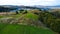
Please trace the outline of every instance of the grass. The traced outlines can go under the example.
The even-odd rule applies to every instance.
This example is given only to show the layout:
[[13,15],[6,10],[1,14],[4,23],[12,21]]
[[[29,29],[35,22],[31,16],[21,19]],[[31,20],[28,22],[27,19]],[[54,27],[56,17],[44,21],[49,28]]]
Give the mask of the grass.
[[18,18],[23,14],[18,14],[14,15],[10,15],[4,16],[5,15],[0,16],[0,18],[12,17],[13,18]]
[[0,24],[0,34],[54,34],[54,32],[48,29],[45,29],[40,27],[40,28],[28,25],[27,27],[27,25],[23,25],[11,24],[5,25],[7,24]]
[[22,16],[22,14],[18,14],[10,16],[14,18],[20,18],[18,17]]
[[[40,27],[40,28],[28,25],[24,25],[12,24],[4,24],[0,23],[0,34],[56,34],[54,32],[49,29],[47,29],[43,27],[44,28]],[[36,20],[38,20],[38,15],[32,14],[33,13],[28,13],[26,14],[25,15],[24,18],[28,18]],[[18,15],[16,15],[6,16],[9,17],[18,18],[23,15],[25,14],[16,14]],[[1,19],[3,16],[0,17]]]
[[27,13],[25,16],[25,18],[30,18],[31,19],[38,20],[38,15],[36,15],[32,13]]
[[0,16],[1,19],[3,16]]

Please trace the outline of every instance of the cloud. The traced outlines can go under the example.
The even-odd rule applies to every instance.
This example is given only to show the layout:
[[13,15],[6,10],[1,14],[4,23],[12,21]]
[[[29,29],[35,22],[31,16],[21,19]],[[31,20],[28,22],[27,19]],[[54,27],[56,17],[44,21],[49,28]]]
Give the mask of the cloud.
[[58,5],[60,2],[60,0],[0,0],[0,5]]

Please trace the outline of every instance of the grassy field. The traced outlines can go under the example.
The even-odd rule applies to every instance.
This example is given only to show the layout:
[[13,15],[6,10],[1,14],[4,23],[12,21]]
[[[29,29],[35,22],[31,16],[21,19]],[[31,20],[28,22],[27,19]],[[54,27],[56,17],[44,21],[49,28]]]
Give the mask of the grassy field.
[[3,18],[3,16],[0,16],[0,18]]
[[40,26],[40,28],[28,25],[27,27],[27,25],[23,25],[11,24],[0,24],[0,34],[54,34],[54,32],[50,30],[45,28],[41,28]]
[[23,14],[17,14],[15,15],[1,15],[0,18],[12,17],[13,18],[18,18]]
[[32,13],[27,13],[25,16],[25,18],[30,18],[31,19],[38,20],[38,15],[36,15]]
[[[7,24],[5,23],[3,24],[3,23],[0,23],[0,34],[55,34],[55,32],[52,31],[53,31],[47,28],[41,26],[41,27],[40,26],[38,27],[34,25],[33,27],[32,25],[24,25],[24,24]],[[37,21],[39,17],[38,15],[31,13],[22,14],[20,13],[20,14],[16,14],[16,15],[10,15],[5,17],[19,18],[19,21],[20,21],[19,23],[23,23],[24,22],[25,23],[25,20],[26,22],[30,23],[30,21],[31,21],[31,23],[34,21],[35,24],[35,21]],[[4,18],[5,16],[0,16],[0,18]],[[32,21],[32,20],[34,20]],[[28,18],[28,19],[27,19]],[[31,20],[30,20],[31,19]]]

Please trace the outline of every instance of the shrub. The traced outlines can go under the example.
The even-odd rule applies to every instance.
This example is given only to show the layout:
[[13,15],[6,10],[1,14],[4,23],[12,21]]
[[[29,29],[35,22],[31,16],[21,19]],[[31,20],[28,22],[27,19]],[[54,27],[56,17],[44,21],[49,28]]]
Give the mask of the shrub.
[[48,12],[41,12],[40,15],[39,20],[43,22],[46,26],[50,28],[56,32],[59,32],[60,34],[60,18],[55,17],[55,16]]

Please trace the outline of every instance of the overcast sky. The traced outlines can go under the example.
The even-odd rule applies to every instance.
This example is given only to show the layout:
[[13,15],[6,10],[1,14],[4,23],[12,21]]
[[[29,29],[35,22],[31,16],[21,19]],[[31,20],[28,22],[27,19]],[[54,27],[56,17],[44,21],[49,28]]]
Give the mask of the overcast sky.
[[47,6],[58,5],[60,4],[60,0],[0,0],[0,5],[43,5]]

